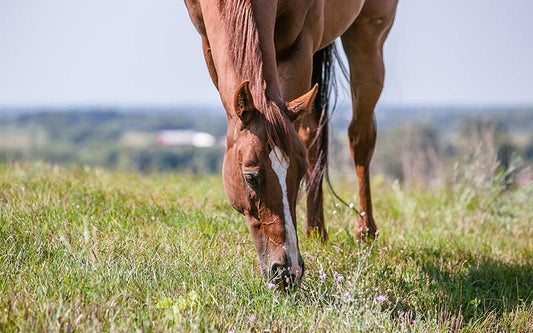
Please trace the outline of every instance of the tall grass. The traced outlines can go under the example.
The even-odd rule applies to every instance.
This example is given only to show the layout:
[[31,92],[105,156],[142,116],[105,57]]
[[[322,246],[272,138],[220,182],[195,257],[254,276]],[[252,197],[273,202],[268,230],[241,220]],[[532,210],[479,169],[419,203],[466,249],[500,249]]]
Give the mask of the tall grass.
[[[469,177],[459,177],[449,187],[436,190],[412,189],[397,182],[391,184],[376,177],[374,188],[376,219],[381,231],[379,239],[370,245],[357,244],[352,237],[355,218],[350,209],[340,206],[329,196],[325,199],[330,241],[326,244],[303,236],[303,222],[299,223],[300,247],[307,269],[302,287],[291,294],[272,293],[260,276],[254,250],[243,218],[227,204],[219,177],[199,177],[191,174],[142,176],[83,167],[62,167],[38,163],[0,165],[0,331],[205,331],[448,332],[533,332],[533,186],[502,190],[494,178],[480,188],[468,183]],[[353,196],[354,187],[343,182],[338,187],[344,197]],[[300,221],[304,221],[304,206],[300,205],[297,213]]]

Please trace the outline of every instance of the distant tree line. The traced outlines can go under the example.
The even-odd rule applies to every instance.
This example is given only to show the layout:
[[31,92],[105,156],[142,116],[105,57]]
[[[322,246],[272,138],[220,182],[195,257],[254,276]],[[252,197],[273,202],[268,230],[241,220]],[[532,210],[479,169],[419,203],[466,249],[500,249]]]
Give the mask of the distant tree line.
[[[214,111],[167,109],[163,111],[138,110],[131,112],[101,109],[96,111],[72,110],[60,112],[36,112],[7,116],[4,112],[0,118],[0,161],[29,160],[41,160],[54,163],[79,163],[102,166],[111,169],[137,171],[141,173],[183,171],[198,173],[220,173],[224,151],[223,145],[207,148],[181,147],[161,147],[151,137],[160,130],[173,129],[188,129],[210,133],[224,142],[226,119],[223,111]],[[509,177],[530,166],[533,160],[533,112],[516,110],[505,113],[489,113],[485,115],[451,112],[445,122],[445,112],[438,112],[422,121],[415,114],[401,121],[403,115],[399,114],[381,120],[385,126],[378,126],[379,137],[371,172],[384,174],[387,178],[438,186],[444,183],[459,163],[482,161],[486,164],[496,163],[499,170],[511,170]],[[331,169],[335,172],[353,172],[353,163],[350,156],[345,132],[349,118],[341,112],[335,115],[331,123],[332,129]],[[9,139],[18,136],[27,136],[26,145],[10,145]],[[128,137],[141,137],[141,143],[136,141],[128,142]],[[398,126],[391,126],[390,118],[397,120]]]

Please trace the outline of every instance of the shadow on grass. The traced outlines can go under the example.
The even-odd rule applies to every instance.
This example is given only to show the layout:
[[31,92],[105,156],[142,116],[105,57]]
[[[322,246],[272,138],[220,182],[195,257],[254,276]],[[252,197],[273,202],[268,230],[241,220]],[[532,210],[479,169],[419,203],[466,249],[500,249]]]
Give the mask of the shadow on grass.
[[[440,313],[445,312],[449,314],[462,317],[462,322],[467,323],[490,315],[498,318],[525,305],[531,308],[533,304],[533,263],[529,261],[522,263],[508,263],[468,252],[454,253],[444,252],[438,249],[427,248],[420,251],[412,252],[411,257],[416,260],[421,273],[425,275],[423,281],[408,281],[401,279],[395,281],[405,294],[414,293],[421,289],[421,283],[426,283],[431,295],[438,298],[426,302],[426,311],[436,310]],[[411,302],[403,303],[399,301],[395,312],[404,311],[416,312]],[[433,309],[427,308],[433,304]]]

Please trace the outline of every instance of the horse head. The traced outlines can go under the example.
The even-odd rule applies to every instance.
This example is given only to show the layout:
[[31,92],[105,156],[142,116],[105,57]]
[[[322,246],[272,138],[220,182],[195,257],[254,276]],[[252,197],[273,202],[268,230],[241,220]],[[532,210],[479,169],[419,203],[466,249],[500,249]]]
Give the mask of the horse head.
[[[306,151],[292,123],[296,121],[313,107],[313,101],[317,92],[316,86],[308,93],[294,101],[280,106],[270,103],[261,110],[254,102],[248,82],[244,82],[238,88],[234,98],[234,120],[230,122],[228,133],[228,146],[225,154],[223,170],[224,187],[230,202],[235,209],[245,216],[258,255],[261,271],[274,283],[284,287],[294,284],[299,284],[304,271],[304,264],[299,251],[296,229],[296,217],[295,210],[300,184],[307,171]],[[276,132],[279,139],[272,139]]]

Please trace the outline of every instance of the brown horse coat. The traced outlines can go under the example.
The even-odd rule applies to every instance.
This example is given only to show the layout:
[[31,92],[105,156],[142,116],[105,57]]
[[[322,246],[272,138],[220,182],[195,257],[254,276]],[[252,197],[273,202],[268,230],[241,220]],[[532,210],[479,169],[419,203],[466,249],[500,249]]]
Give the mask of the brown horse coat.
[[[373,113],[383,85],[384,72],[382,54],[383,44],[394,20],[398,0],[184,0],[192,21],[202,37],[205,60],[212,79],[218,90],[228,117],[227,148],[224,160],[223,175],[225,190],[233,207],[245,215],[259,258],[260,265],[264,274],[283,282],[300,281],[304,269],[297,244],[295,208],[300,181],[307,174],[309,182],[307,189],[307,232],[327,237],[322,206],[322,176],[327,153],[327,129],[323,109],[327,111],[328,73],[324,69],[331,69],[331,44],[340,36],[349,62],[353,110],[353,118],[349,128],[350,147],[359,181],[360,215],[354,232],[359,239],[376,236],[377,228],[373,218],[370,189],[369,166],[375,144],[376,132]],[[319,86],[308,91],[315,82]]]

